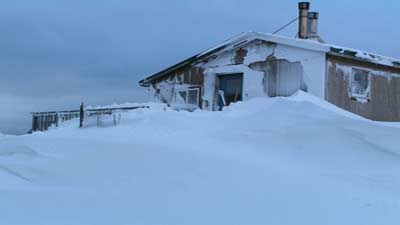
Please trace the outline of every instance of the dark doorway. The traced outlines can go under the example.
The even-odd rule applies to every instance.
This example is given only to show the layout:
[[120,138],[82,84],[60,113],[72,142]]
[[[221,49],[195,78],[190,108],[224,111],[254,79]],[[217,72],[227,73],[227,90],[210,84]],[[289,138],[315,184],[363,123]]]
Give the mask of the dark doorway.
[[223,107],[229,105],[233,102],[242,101],[243,78],[243,74],[231,74],[227,75],[222,75],[218,76],[219,80],[219,89],[217,95],[218,93],[218,102],[219,110],[222,110]]

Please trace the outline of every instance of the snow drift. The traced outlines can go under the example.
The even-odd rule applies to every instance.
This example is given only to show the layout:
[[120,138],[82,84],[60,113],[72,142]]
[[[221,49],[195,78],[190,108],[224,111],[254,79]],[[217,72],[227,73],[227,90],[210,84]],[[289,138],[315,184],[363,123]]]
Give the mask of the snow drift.
[[289,98],[259,98],[235,104],[221,112],[196,111],[192,113],[183,111],[177,112],[160,105],[123,114],[121,123],[118,127],[77,129],[75,123],[69,123],[45,133],[0,139],[0,215],[2,224],[216,224],[308,224],[324,225],[335,224],[397,224],[400,220],[400,128],[394,124],[372,122],[337,108],[330,104],[300,92]]

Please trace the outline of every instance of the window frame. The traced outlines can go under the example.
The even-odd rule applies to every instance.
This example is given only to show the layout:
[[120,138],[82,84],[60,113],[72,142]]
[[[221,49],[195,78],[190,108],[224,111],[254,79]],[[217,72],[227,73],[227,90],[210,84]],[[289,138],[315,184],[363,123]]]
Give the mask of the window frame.
[[[198,107],[199,107],[200,101],[200,88],[198,87],[190,87],[192,88],[188,88],[186,94],[186,104],[190,105],[194,105]],[[191,104],[187,103],[189,102],[189,92],[191,91],[195,91],[197,92],[196,99],[196,104]]]
[[[185,88],[177,89],[175,93],[175,104],[177,103],[176,99],[178,96],[182,98],[180,95],[181,92],[185,92],[186,93],[185,95],[184,104],[187,105],[199,107],[200,106],[200,102],[201,88],[199,87],[187,87],[189,88]],[[190,104],[188,103],[189,97],[189,91],[193,91],[194,89],[197,93],[196,98],[196,104]]]
[[[369,101],[370,100],[371,92],[370,94],[371,88],[371,72],[367,70],[359,68],[352,68],[351,73],[349,85],[349,90],[351,98],[355,100],[365,101]],[[362,94],[361,94],[354,92],[355,84],[357,82],[355,79],[357,73],[361,73],[365,73],[367,77],[367,86],[365,90],[363,91],[366,93]]]

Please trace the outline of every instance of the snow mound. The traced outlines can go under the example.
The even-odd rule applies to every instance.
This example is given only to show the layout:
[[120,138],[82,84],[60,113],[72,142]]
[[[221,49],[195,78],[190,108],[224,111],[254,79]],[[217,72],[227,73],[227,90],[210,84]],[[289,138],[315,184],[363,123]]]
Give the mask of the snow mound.
[[33,182],[38,175],[36,170],[31,164],[36,160],[46,158],[28,146],[20,144],[10,143],[6,141],[8,139],[4,139],[4,140],[0,145],[0,181],[2,181],[3,187],[11,186],[20,188],[26,186],[28,182]]
[[[233,104],[220,112],[197,111],[193,112],[175,111],[160,105],[123,113],[120,125],[105,128],[91,127],[83,129],[77,128],[76,123],[46,132],[33,134],[0,141],[0,149],[13,149],[23,155],[35,154],[26,149],[17,150],[19,146],[26,146],[38,154],[51,156],[51,160],[42,160],[35,157],[12,157],[10,161],[3,161],[11,155],[0,157],[0,202],[1,222],[5,224],[166,224],[253,224],[312,225],[361,224],[366,225],[397,224],[400,219],[400,127],[384,125],[360,118],[299,91],[295,96],[284,98],[259,98]],[[13,179],[19,173],[30,180]]]
[[6,157],[17,156],[21,156],[34,157],[39,156],[39,154],[31,148],[27,146],[0,146],[0,157]]
[[330,103],[319,98],[306,93],[302,91],[297,91],[294,95],[287,99],[294,101],[301,102],[308,102],[320,107],[331,112],[347,117],[355,119],[364,120],[368,120],[358,115],[345,110],[338,107]]
[[[249,100],[245,102],[239,102],[235,103],[228,107],[224,108],[224,111],[235,112],[243,112],[252,113],[270,110],[274,110],[277,104],[286,104],[288,108],[297,105],[301,105],[301,108],[309,111],[314,114],[318,111],[320,116],[329,115],[333,115],[351,118],[360,120],[369,121],[369,120],[345,110],[342,109],[328,102],[316,97],[306,93],[302,91],[298,91],[293,95],[289,97],[278,97],[272,98],[264,97],[254,98]],[[293,104],[293,102],[297,103],[299,104]],[[286,109],[281,109],[284,111]]]
[[12,137],[11,135],[7,135],[2,133],[0,133],[0,140]]

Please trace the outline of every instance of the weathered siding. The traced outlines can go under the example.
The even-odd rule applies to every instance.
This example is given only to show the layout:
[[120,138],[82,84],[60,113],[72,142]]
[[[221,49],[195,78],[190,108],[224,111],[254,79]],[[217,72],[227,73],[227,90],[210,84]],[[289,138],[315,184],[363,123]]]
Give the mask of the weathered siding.
[[278,60],[274,57],[269,56],[266,61],[260,62],[256,62],[248,66],[254,70],[265,72],[263,81],[265,94],[270,97],[283,96],[289,96],[293,94],[299,90],[307,91],[306,85],[304,82],[304,75],[303,68],[300,62],[290,62],[285,59]]
[[153,93],[154,97],[159,99],[160,101],[169,105],[172,105],[173,103],[175,91],[177,89],[184,86],[191,87],[196,87],[200,88],[200,96],[199,107],[201,107],[201,101],[202,103],[201,96],[202,96],[204,79],[203,69],[193,66],[187,66],[183,68],[170,73],[164,76],[163,77],[152,82],[151,89],[153,89]]
[[195,86],[200,88],[201,96],[199,105],[204,109],[213,110],[219,109],[218,102],[219,97],[218,90],[218,81],[219,77],[232,74],[243,74],[242,93],[241,99],[246,100],[256,97],[268,96],[272,97],[277,96],[288,96],[300,89],[321,98],[324,98],[325,70],[325,52],[294,47],[261,40],[253,40],[242,45],[209,57],[191,66],[186,66],[180,69],[177,69],[157,80],[153,81],[151,90],[153,95],[162,101],[170,105],[174,104],[174,96],[178,89],[190,86]]
[[[361,62],[356,60],[344,58],[336,56],[328,56],[327,61],[326,84],[326,100],[340,107],[369,119],[380,121],[400,121],[400,69],[393,68],[385,66],[377,65],[366,62]],[[353,67],[366,70],[370,72],[370,94],[369,101],[361,102],[351,97],[349,91],[351,71]]]
[[300,89],[304,90],[323,99],[324,95],[325,52],[315,51],[259,40],[255,40],[244,45],[239,48],[227,51],[199,65],[204,69],[205,80],[204,94],[203,99],[209,107],[203,107],[212,110],[216,110],[219,96],[217,93],[218,83],[218,77],[231,74],[243,74],[243,100],[245,100],[256,97],[268,96],[272,97],[277,96],[286,96],[291,94]]

